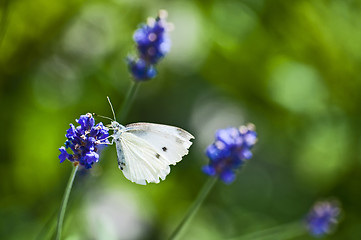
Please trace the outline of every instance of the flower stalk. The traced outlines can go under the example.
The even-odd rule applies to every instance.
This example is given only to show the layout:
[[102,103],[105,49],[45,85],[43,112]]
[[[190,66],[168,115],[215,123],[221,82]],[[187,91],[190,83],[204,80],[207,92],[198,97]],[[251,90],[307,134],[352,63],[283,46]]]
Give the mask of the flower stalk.
[[122,122],[124,121],[127,115],[132,104],[139,89],[140,85],[140,83],[138,82],[132,81],[127,93],[126,97],[122,106],[120,116],[119,121]]
[[69,197],[73,184],[75,177],[79,166],[78,163],[75,167],[74,165],[68,181],[63,198],[60,210],[58,217],[57,228],[56,236],[56,240],[60,240],[61,239],[62,229],[64,218],[65,212],[66,210]]
[[204,201],[207,196],[214,186],[218,179],[219,178],[213,177],[209,177],[208,181],[204,184],[196,199],[193,203],[193,204],[189,209],[184,217],[177,227],[173,232],[169,239],[174,240],[180,237],[182,231],[192,219]]

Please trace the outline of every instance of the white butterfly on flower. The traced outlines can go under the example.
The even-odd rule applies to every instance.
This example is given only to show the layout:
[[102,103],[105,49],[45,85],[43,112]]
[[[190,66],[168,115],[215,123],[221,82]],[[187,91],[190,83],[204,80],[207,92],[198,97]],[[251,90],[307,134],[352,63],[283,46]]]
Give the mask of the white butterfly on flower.
[[[193,144],[190,140],[194,138],[190,133],[180,128],[166,125],[150,123],[135,123],[124,126],[113,120],[110,127],[115,132],[110,136],[113,138],[112,143],[115,142],[117,151],[118,165],[127,179],[137,184],[146,185],[146,183],[159,183],[161,178],[163,181],[170,172],[170,165],[174,165],[181,160],[183,156],[188,154],[188,148]],[[115,120],[115,115],[112,107],[113,114]]]

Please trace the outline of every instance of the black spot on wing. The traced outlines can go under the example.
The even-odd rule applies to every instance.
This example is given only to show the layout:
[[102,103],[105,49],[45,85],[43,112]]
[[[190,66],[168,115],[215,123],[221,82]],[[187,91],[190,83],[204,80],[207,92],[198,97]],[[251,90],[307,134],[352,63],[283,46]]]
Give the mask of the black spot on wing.
[[166,149],[168,148],[164,147],[161,149],[165,152],[168,150]]
[[157,152],[156,155],[155,155],[158,160],[160,157],[160,156]]
[[126,166],[125,162],[118,162],[118,166],[120,170],[124,170],[124,168],[122,167]]

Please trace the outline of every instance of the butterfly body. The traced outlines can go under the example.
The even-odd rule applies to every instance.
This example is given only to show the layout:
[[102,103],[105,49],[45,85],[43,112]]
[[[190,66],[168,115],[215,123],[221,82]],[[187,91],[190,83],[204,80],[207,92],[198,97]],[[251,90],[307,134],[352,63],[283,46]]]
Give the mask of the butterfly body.
[[184,155],[188,154],[188,149],[192,143],[190,139],[194,138],[190,133],[180,128],[166,125],[150,123],[135,123],[124,126],[113,120],[111,125],[114,132],[112,136],[116,145],[118,161],[118,165],[126,178],[133,182],[144,185],[148,182],[159,183],[161,178],[163,181],[170,171],[170,165],[174,165],[181,160]]

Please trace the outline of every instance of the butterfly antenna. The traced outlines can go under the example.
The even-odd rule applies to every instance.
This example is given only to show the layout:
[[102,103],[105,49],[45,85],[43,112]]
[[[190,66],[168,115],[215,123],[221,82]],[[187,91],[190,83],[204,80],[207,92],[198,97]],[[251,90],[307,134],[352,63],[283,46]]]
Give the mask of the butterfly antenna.
[[93,113],[93,115],[99,117],[113,121],[114,120],[110,118],[105,116],[99,115],[95,113]]
[[116,118],[114,110],[111,102],[109,97],[107,95],[107,99],[110,105],[112,112],[113,113],[114,121],[116,121]]

